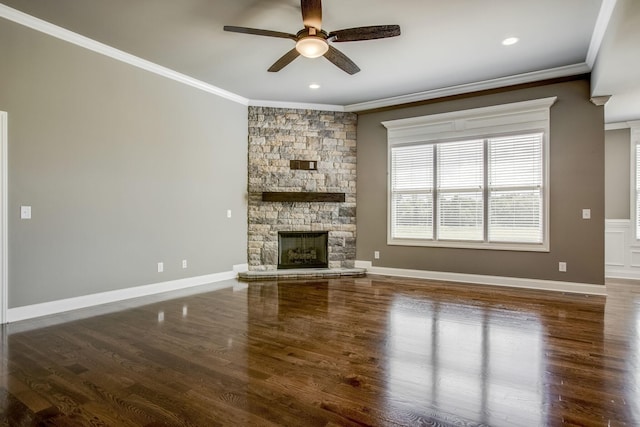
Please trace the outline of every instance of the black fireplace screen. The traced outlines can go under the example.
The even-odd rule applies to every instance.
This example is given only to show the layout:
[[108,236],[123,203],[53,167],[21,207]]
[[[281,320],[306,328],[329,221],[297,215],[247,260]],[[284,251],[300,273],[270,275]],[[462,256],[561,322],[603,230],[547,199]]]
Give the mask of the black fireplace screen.
[[328,232],[278,232],[278,269],[305,268],[328,268]]

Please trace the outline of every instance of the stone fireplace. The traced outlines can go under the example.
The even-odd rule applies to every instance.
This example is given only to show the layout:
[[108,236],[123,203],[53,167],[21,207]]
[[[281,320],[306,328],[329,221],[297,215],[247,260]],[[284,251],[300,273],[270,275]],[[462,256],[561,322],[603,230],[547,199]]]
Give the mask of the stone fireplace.
[[[357,116],[352,113],[258,107],[249,107],[248,206],[248,262],[250,271],[265,271],[286,268],[353,268],[355,260],[356,224],[356,132]],[[282,263],[282,251],[278,249],[283,236],[304,236],[319,232],[326,241],[326,253],[306,247],[287,248],[285,258],[290,254],[289,259]],[[326,261],[317,261],[319,255],[325,255]]]

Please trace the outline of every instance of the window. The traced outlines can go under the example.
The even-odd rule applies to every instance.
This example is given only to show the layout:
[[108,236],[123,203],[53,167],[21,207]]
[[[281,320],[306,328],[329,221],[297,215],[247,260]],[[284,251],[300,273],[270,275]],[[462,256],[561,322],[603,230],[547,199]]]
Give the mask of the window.
[[630,129],[630,135],[632,154],[631,158],[632,160],[631,171],[632,179],[631,186],[632,192],[631,197],[633,197],[631,211],[632,209],[631,217],[635,223],[635,239],[640,241],[640,150],[640,123],[632,122],[633,124]]
[[411,145],[392,148],[392,194],[391,225],[393,238],[463,241],[543,244],[543,182],[542,133],[535,133],[465,141]]
[[555,97],[522,103],[383,123],[389,129],[389,209],[388,244],[460,247],[492,249],[548,251],[548,123],[549,109]]
[[440,240],[464,240],[479,241],[483,240],[483,191],[484,187],[483,166],[483,155],[484,149],[482,141],[463,141],[444,144],[436,144],[437,182],[436,200],[437,222],[437,232],[434,236]]
[[635,191],[635,232],[636,240],[640,240],[640,157],[638,154],[639,146],[640,144],[635,143],[635,181],[634,185]]
[[543,240],[543,215],[542,210],[544,201],[543,172],[543,133],[496,138],[488,140],[489,154],[489,204],[488,215],[489,219],[488,240],[492,242],[510,242],[533,243],[541,244]]
[[414,147],[399,147],[392,151],[392,170],[396,171],[392,176],[392,185],[394,189],[392,193],[395,232],[398,237],[432,239],[433,233],[433,148],[429,146],[416,146]]

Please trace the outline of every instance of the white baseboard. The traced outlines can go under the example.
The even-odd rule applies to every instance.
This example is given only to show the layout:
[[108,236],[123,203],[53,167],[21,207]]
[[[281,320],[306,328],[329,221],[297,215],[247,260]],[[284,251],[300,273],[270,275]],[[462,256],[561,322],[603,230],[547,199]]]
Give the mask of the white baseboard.
[[248,263],[244,263],[244,264],[233,265],[233,272],[238,273],[243,273],[248,271],[249,270]]
[[554,281],[523,278],[519,278],[458,273],[417,270],[391,268],[383,267],[374,267],[370,261],[356,261],[355,266],[359,268],[365,268],[369,274],[373,274],[446,281],[477,284],[553,291],[597,295],[607,295],[606,286],[571,282]]
[[[7,309],[7,322],[15,322],[70,311],[136,298],[185,289],[197,286],[234,279],[238,276],[236,271],[218,273],[134,287],[64,299],[14,308]],[[223,285],[219,288],[232,287],[236,282],[232,281]]]
[[605,277],[608,279],[621,279],[636,280],[640,280],[640,271],[638,271],[638,268],[631,269],[608,267],[608,265],[605,269]]
[[369,270],[372,268],[372,262],[370,261],[364,261],[356,260],[354,264],[354,267],[357,268],[363,268]]

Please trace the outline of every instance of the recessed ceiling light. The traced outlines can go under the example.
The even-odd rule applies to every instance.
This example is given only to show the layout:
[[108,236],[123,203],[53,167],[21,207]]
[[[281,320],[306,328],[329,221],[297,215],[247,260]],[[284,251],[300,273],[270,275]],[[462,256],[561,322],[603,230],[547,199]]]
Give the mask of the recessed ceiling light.
[[518,43],[519,39],[520,38],[514,37],[511,37],[504,39],[502,42],[503,45],[508,46]]
[[309,86],[310,89],[319,89],[321,86],[319,84],[315,83],[311,83]]

